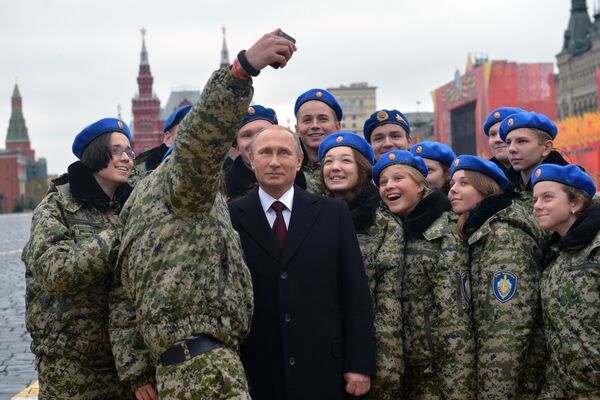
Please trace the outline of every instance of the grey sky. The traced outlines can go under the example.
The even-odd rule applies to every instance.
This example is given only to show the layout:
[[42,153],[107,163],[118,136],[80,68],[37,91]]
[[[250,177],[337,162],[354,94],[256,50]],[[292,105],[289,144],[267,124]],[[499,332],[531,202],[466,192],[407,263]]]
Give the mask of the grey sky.
[[[298,94],[312,87],[329,87],[361,81],[377,86],[377,108],[396,108],[402,111],[415,111],[420,100],[420,111],[432,111],[431,91],[452,79],[456,67],[463,72],[468,52],[485,52],[491,59],[524,62],[553,62],[562,45],[563,34],[568,22],[571,0],[477,0],[315,1],[236,1],[28,0],[16,1],[0,0],[0,129],[3,145],[10,114],[10,100],[16,76],[24,101],[24,112],[32,145],[38,157],[47,157],[49,173],[62,173],[75,158],[70,150],[73,137],[86,125],[106,116],[116,116],[117,104],[121,104],[124,121],[131,122],[131,99],[136,93],[141,38],[139,27],[147,28],[146,42],[154,81],[154,90],[164,105],[172,88],[187,86],[201,88],[219,62],[221,46],[221,26],[226,25],[231,60],[241,48],[248,48],[263,33],[279,27],[297,39],[298,51],[286,69],[276,71],[269,68],[255,80],[255,101],[275,108],[282,124],[293,117],[293,104]],[[587,0],[591,15],[594,0]]]

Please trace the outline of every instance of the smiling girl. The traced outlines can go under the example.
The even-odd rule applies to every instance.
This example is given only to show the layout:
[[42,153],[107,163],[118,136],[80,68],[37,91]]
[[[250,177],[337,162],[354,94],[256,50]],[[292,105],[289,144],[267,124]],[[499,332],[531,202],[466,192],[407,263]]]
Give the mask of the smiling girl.
[[544,353],[542,344],[536,341],[541,338],[539,290],[539,278],[541,274],[541,250],[542,234],[529,212],[502,192],[510,183],[500,168],[492,162],[475,156],[461,155],[453,163],[451,171],[452,177],[449,197],[453,211],[459,215],[457,226],[459,235],[466,240],[469,246],[472,295],[477,353],[477,398],[520,398],[526,395],[535,396],[539,390],[543,376],[544,360],[536,358]]
[[321,164],[321,175],[323,187],[335,197],[346,202],[350,208],[367,275],[374,304],[377,374],[367,398],[376,399],[397,399],[400,393],[400,383],[404,368],[402,349],[402,326],[399,282],[402,272],[403,230],[391,214],[382,208],[377,190],[371,181],[372,168],[374,156],[371,146],[361,137],[351,132],[339,132],[326,137],[319,146],[318,157]]
[[432,189],[426,179],[428,172],[425,162],[408,151],[397,150],[381,155],[373,170],[373,181],[379,185],[379,193],[385,206],[401,220],[405,231],[404,274],[402,281],[402,309],[404,352],[406,367],[402,385],[403,399],[474,399],[474,340],[472,335],[470,301],[470,279],[468,269],[468,254],[466,246],[457,234],[454,217],[448,212],[449,205],[445,195],[436,189]]
[[532,176],[535,218],[543,229],[553,232],[550,261],[543,272],[541,286],[541,298],[551,364],[550,373],[557,379],[566,398],[595,398],[600,392],[600,205],[593,205],[592,198],[597,190],[591,177],[576,166],[540,165]]

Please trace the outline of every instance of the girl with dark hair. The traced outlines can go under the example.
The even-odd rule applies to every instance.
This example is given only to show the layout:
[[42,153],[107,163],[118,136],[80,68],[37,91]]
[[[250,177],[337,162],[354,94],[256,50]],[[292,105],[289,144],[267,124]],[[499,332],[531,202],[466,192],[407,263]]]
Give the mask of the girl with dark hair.
[[600,392],[600,205],[592,203],[592,199],[596,192],[594,181],[578,167],[573,165],[563,166],[541,164],[532,174],[534,214],[539,226],[553,233],[548,260],[541,279],[541,296],[544,324],[551,364],[548,381],[557,382],[566,399],[584,398],[597,398]]
[[541,246],[543,235],[528,210],[515,203],[503,192],[509,182],[502,170],[492,162],[475,156],[463,155],[454,160],[451,171],[452,178],[449,196],[453,211],[458,215],[457,232],[469,245],[472,297],[476,350],[477,398],[535,398],[539,392],[544,373],[544,357],[538,288],[541,271]]
[[404,273],[401,285],[401,292],[405,373],[402,382],[402,399],[474,399],[474,342],[472,334],[470,302],[470,285],[467,248],[456,232],[454,216],[448,212],[449,205],[446,196],[437,189],[431,189],[427,180],[428,170],[422,158],[401,149],[382,154],[373,169],[373,180],[379,187],[379,194],[385,206],[401,220],[405,234],[403,254]]
[[400,393],[400,382],[403,371],[403,366],[401,331],[402,327],[399,285],[401,276],[403,236],[401,227],[390,214],[380,207],[380,201],[377,190],[371,183],[372,165],[374,161],[373,149],[362,137],[350,132],[338,132],[326,137],[320,145],[318,155],[321,165],[322,186],[333,196],[346,202],[350,208],[365,267],[374,304],[377,374],[367,398],[374,399],[397,399]]
[[[126,124],[119,119],[105,118],[86,127],[76,137],[73,144],[73,152],[80,160],[70,165],[67,173],[53,181],[46,196],[34,211],[30,239],[21,256],[26,265],[26,326],[32,338],[32,350],[35,355],[40,387],[40,398],[79,399],[133,399],[133,392],[118,380],[108,332],[108,295],[112,271],[119,244],[118,214],[132,189],[126,184],[133,166],[134,155],[130,145],[131,134]],[[147,382],[138,382],[136,394],[154,395],[149,376]]]

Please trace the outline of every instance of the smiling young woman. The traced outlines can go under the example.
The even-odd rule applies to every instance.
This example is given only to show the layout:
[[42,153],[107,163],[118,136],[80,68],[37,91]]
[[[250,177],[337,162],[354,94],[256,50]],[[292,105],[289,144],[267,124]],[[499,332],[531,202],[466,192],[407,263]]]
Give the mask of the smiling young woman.
[[350,208],[374,304],[377,376],[367,397],[371,399],[392,399],[400,396],[401,380],[404,369],[402,337],[402,326],[399,281],[402,271],[403,233],[401,226],[390,213],[383,208],[376,188],[371,181],[372,168],[374,157],[372,148],[363,138],[352,132],[339,132],[326,137],[320,145],[318,155],[321,166],[321,176],[322,184],[331,195],[346,202]]
[[[472,279],[472,303],[475,326],[477,369],[477,398],[518,398],[538,395],[544,374],[545,365],[542,330],[540,322],[539,280],[541,269],[543,234],[533,219],[530,212],[503,193],[509,182],[501,169],[494,163],[475,156],[462,155],[453,161],[451,172],[452,177],[449,197],[453,211],[459,215],[457,231],[469,246],[469,262]],[[498,364],[498,360],[502,360],[502,368]]]
[[475,399],[474,375],[475,351],[471,322],[470,296],[470,282],[467,245],[458,237],[454,216],[448,212],[449,205],[446,196],[427,182],[428,169],[423,159],[404,150],[395,150],[381,155],[374,168],[373,179],[379,186],[379,193],[385,206],[401,220],[405,232],[404,253],[404,272],[401,284],[405,375],[402,382],[403,397],[413,399],[448,398]]
[[[73,152],[80,160],[70,165],[67,173],[53,181],[46,196],[34,211],[30,239],[23,252],[22,258],[26,265],[27,303],[26,324],[32,338],[32,350],[36,356],[40,387],[40,398],[101,398],[130,399],[133,394],[128,386],[118,382],[108,331],[108,294],[119,241],[118,214],[132,189],[126,183],[133,166],[134,155],[130,145],[131,134],[126,124],[119,119],[105,118],[86,127],[76,137],[73,144]],[[140,386],[152,391],[150,376],[146,382],[140,382]]]
[[574,165],[562,166],[541,164],[532,175],[535,217],[541,227],[555,233],[550,242],[550,253],[554,255],[544,270],[540,285],[544,324],[551,364],[549,381],[558,381],[565,398],[592,398],[600,392],[600,322],[600,214],[600,206],[591,201],[597,189],[590,176]]

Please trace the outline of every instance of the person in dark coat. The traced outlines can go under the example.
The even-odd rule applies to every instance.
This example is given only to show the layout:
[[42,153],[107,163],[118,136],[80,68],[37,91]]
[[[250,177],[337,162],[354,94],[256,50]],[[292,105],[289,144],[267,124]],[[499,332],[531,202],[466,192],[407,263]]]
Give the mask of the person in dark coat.
[[298,136],[282,126],[273,126],[257,134],[252,145],[250,159],[260,186],[241,199],[229,204],[229,208],[233,225],[240,235],[245,258],[253,278],[255,307],[250,334],[241,347],[241,358],[248,375],[251,397],[256,400],[267,399],[345,399],[349,394],[363,395],[370,389],[370,377],[375,375],[375,356],[373,307],[360,250],[347,204],[339,200],[310,194],[293,184],[296,173],[301,167],[303,157]]

